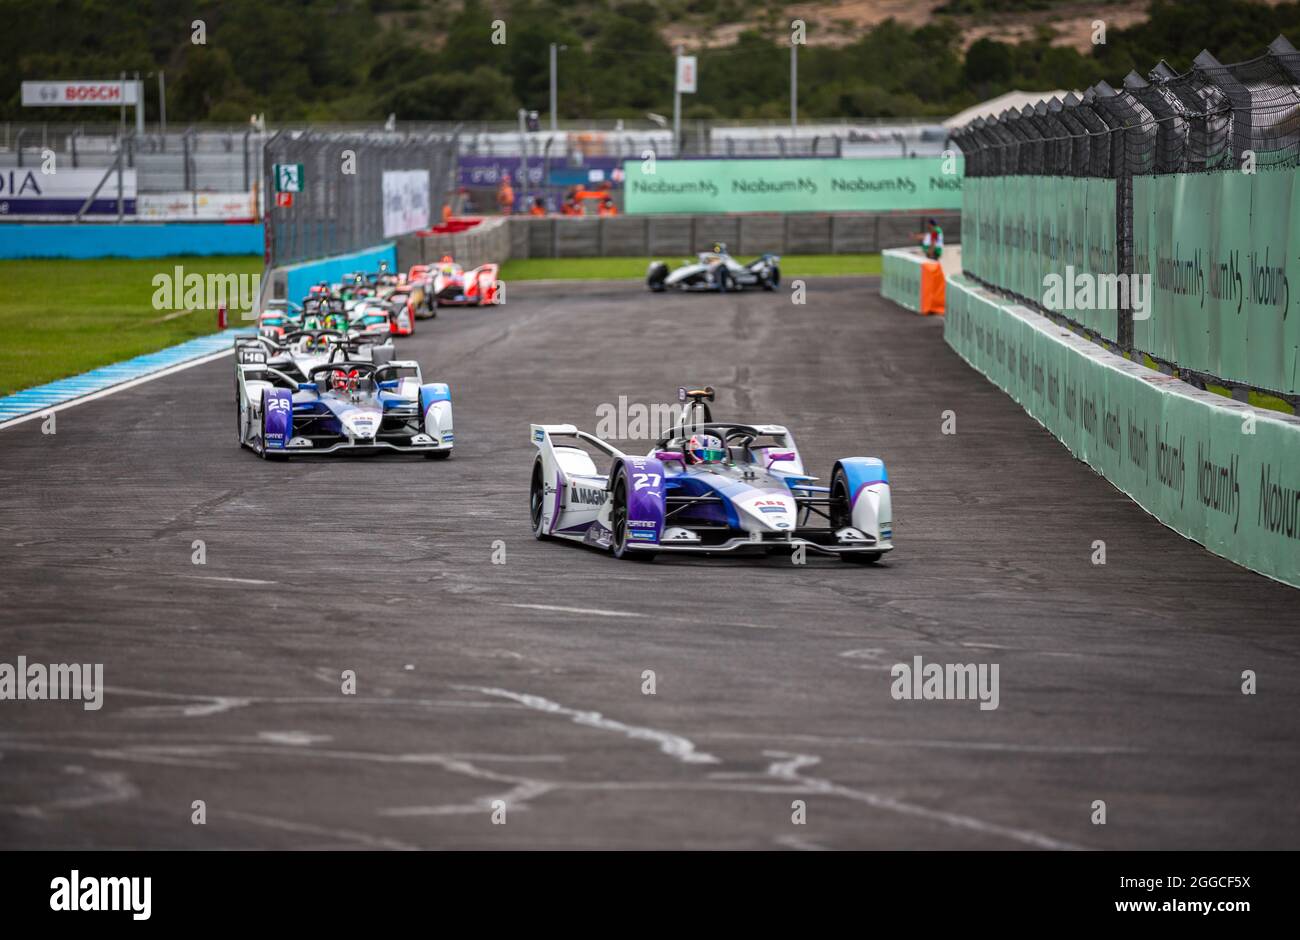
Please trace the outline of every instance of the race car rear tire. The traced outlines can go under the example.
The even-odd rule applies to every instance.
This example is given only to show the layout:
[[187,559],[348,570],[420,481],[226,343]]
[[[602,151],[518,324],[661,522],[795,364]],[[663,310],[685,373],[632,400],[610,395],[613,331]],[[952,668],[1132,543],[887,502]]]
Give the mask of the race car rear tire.
[[628,483],[626,469],[621,465],[615,477],[611,515],[611,550],[616,558],[623,559],[629,558],[644,562],[653,562],[656,556],[654,552],[634,550],[629,547],[628,534]]
[[539,540],[546,540],[550,536],[544,531],[543,520],[543,513],[545,497],[545,488],[544,473],[542,461],[538,458],[535,462],[530,485],[530,520],[534,536]]
[[773,291],[780,285],[780,272],[778,266],[772,266],[767,271],[761,281],[764,290]]
[[655,292],[663,292],[665,289],[665,281],[669,273],[667,265],[661,262],[652,265],[647,274],[647,286],[650,291]]

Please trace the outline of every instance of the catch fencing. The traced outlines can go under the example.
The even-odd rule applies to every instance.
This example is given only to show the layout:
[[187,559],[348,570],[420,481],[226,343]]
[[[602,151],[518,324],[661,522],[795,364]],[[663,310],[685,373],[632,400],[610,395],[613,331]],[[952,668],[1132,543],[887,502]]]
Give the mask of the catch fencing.
[[[262,170],[267,209],[267,265],[271,267],[348,253],[371,247],[399,235],[431,225],[454,191],[458,136],[456,132],[411,134],[383,131],[351,131],[329,132],[295,130],[278,132],[266,141]],[[276,166],[302,167],[296,182],[288,185],[274,173]]]
[[1300,389],[1300,316],[1290,317],[1290,279],[1300,274],[1300,188],[1296,171],[1300,156],[1300,53],[1282,36],[1261,57],[1226,66],[1204,51],[1182,75],[1161,61],[1145,78],[1132,71],[1118,90],[1103,82],[1083,92],[970,123],[952,135],[965,157],[963,269],[968,276],[1069,322],[1120,352],[1142,356],[1201,385],[1274,394],[1294,409]]

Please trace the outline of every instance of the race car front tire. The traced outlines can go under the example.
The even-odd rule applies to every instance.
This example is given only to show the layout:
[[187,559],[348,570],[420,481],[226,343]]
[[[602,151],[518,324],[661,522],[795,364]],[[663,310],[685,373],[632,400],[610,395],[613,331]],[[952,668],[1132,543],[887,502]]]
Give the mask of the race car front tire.
[[[851,488],[846,474],[842,467],[837,467],[831,482],[830,524],[832,529],[837,530],[852,524]],[[881,552],[854,552],[841,553],[839,557],[841,561],[857,564],[875,564],[882,556]]]

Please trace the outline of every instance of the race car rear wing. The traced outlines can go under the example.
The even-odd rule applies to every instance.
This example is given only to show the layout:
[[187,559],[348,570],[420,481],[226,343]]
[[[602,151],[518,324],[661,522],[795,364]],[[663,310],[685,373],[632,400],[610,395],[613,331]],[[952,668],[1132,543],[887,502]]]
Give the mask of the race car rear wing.
[[578,429],[572,424],[548,425],[530,425],[530,440],[540,449],[549,446],[554,447],[553,437],[573,438],[587,443],[611,457],[617,458],[627,456],[617,448],[600,438]]

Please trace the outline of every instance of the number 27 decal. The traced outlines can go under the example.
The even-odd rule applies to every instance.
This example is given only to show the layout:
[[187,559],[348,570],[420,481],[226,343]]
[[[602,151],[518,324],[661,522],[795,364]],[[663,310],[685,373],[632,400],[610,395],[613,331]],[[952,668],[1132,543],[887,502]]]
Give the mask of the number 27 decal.
[[660,485],[661,475],[652,473],[633,473],[634,490],[639,491],[648,488],[656,488]]

